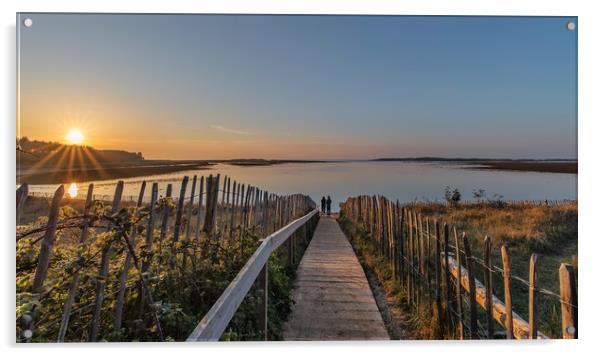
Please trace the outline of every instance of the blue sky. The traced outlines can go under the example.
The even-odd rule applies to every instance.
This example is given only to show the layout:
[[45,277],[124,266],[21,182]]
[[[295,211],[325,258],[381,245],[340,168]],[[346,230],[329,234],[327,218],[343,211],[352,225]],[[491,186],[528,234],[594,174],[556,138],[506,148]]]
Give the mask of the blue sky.
[[164,15],[85,15],[29,14],[34,26],[20,29],[20,64],[21,134],[32,138],[62,140],[70,127],[80,127],[90,145],[143,152],[147,158],[272,158],[319,159],[418,156],[536,158],[576,158],[576,59],[577,31],[567,31],[566,22],[575,18],[491,17],[308,16]]

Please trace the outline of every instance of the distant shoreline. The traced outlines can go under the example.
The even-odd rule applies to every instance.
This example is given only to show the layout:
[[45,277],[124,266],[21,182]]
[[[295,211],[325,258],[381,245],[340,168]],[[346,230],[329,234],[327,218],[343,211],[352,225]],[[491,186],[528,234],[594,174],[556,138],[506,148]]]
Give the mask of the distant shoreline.
[[276,160],[254,159],[236,159],[232,160],[204,160],[200,161],[186,160],[147,160],[131,162],[121,162],[99,168],[93,167],[81,167],[63,168],[55,169],[47,166],[36,168],[29,166],[17,167],[17,182],[20,184],[25,182],[29,184],[58,184],[68,182],[81,182],[129,178],[152,175],[174,173],[179,171],[208,169],[215,164],[226,164],[238,166],[269,166],[288,163],[321,163],[327,161],[309,160]]
[[129,163],[121,163],[101,168],[77,167],[70,169],[63,168],[58,170],[45,167],[33,170],[29,167],[17,167],[17,172],[23,172],[17,175],[17,181],[32,184],[55,184],[69,182],[78,182],[130,178],[151,175],[172,173],[180,171],[200,169],[207,169],[216,164],[226,164],[245,167],[262,166],[268,166],[291,163],[317,163],[362,162],[438,162],[471,164],[464,169],[522,171],[577,174],[577,168],[578,164],[576,160],[523,160],[501,159],[468,159],[462,158],[454,159],[431,157],[420,157],[418,158],[383,158],[368,160],[338,160],[334,161],[318,160],[280,160],[258,159],[210,160],[197,161],[189,160],[147,160]]
[[232,165],[239,166],[268,166],[280,164],[293,163],[325,163],[330,161],[320,160],[283,160],[261,159],[235,159],[231,160],[210,160],[209,163],[219,163]]
[[[46,168],[32,171],[26,167],[21,168],[23,172],[21,175],[17,174],[17,181],[22,183],[25,182],[29,184],[56,184],[68,182],[81,182],[129,178],[151,175],[172,173],[185,170],[202,169],[206,169],[211,165],[205,161],[193,163],[189,163],[174,161],[161,161],[159,162],[146,162],[143,164],[138,163],[129,165],[125,164],[100,168],[80,168],[53,170]],[[16,171],[19,172],[19,167]]]
[[547,173],[557,173],[578,174],[578,161],[566,159],[494,159],[472,158],[450,158],[428,157],[418,157],[416,158],[380,158],[372,160],[378,162],[441,162],[452,163],[471,164],[464,169],[494,170],[515,171],[523,171]]

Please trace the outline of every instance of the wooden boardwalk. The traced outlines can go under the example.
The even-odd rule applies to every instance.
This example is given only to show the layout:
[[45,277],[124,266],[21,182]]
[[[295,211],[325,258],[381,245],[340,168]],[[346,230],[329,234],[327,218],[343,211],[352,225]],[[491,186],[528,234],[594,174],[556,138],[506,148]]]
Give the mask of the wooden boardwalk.
[[333,217],[322,216],[315,231],[313,238],[304,255],[298,268],[293,296],[295,303],[288,321],[284,327],[284,340],[388,340],[389,337],[371,290],[363,270],[351,246]]

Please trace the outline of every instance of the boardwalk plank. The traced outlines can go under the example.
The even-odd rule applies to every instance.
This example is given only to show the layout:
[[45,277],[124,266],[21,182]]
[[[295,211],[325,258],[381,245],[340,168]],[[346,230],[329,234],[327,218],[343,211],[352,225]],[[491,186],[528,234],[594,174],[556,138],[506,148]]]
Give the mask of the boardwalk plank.
[[289,318],[284,327],[284,340],[388,340],[389,337],[366,277],[352,248],[335,220],[324,215],[320,220],[313,237],[299,265],[293,293],[294,304]]

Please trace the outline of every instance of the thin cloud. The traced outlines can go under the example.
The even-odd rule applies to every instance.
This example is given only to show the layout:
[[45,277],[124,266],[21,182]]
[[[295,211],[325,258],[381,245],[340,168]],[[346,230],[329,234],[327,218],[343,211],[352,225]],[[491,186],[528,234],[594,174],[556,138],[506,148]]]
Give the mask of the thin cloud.
[[211,125],[210,127],[215,130],[222,132],[239,135],[253,135],[253,133],[245,131],[228,128],[220,125]]

